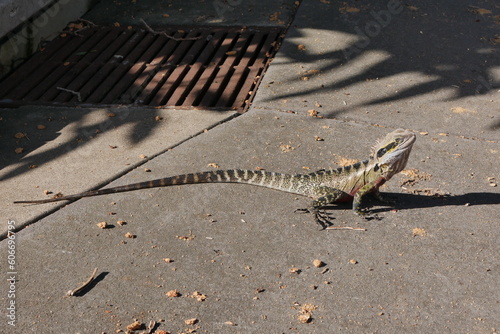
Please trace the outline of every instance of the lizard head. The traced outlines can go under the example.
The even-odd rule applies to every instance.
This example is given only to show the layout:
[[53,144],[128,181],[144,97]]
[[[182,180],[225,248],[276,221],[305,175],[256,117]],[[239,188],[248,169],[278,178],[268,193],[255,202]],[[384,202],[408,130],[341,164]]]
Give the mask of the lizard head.
[[386,135],[386,137],[378,142],[373,149],[372,154],[373,159],[377,162],[378,165],[389,171],[391,176],[398,173],[405,168],[410,153],[413,145],[416,139],[416,135],[408,130],[398,129]]

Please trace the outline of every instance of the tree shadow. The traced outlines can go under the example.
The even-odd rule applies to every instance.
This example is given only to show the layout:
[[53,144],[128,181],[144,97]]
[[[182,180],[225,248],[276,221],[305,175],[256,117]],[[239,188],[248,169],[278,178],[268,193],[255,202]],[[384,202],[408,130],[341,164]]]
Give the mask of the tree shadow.
[[[478,11],[476,7],[459,4],[451,6],[445,2],[431,3],[416,2],[409,6],[395,0],[379,2],[359,2],[355,1],[339,2],[303,2],[304,13],[319,13],[308,17],[303,16],[297,21],[300,25],[291,27],[280,51],[287,60],[282,65],[298,63],[314,65],[314,71],[308,74],[306,79],[323,76],[327,73],[333,73],[327,79],[319,80],[317,84],[299,82],[305,78],[299,76],[283,81],[287,85],[306,87],[292,92],[279,92],[266,100],[278,100],[304,96],[322,91],[335,92],[361,83],[417,73],[419,82],[411,82],[390,94],[379,95],[360,103],[330,111],[325,117],[332,117],[363,106],[375,105],[409,99],[446,88],[452,88],[453,92],[442,99],[449,101],[470,96],[480,96],[500,87],[500,82],[493,72],[498,63],[498,16],[494,16],[495,4],[491,1],[482,1],[481,5],[490,11]],[[309,52],[307,47],[301,46],[298,41],[304,36],[301,31],[311,29],[322,31],[335,31],[340,36],[345,36],[345,41],[338,37],[335,42],[346,42],[343,46],[319,46],[324,52]],[[362,62],[364,66],[363,70],[354,69],[351,74],[343,78],[334,77],[336,71]],[[365,58],[371,54],[383,55],[371,64]],[[315,39],[308,44],[313,50],[315,43],[324,45],[326,41]]]
[[[415,73],[426,80],[400,87],[390,95],[377,95],[363,102],[330,110],[325,116],[330,117],[349,112],[362,106],[376,105],[414,98],[446,88],[453,87],[453,97],[448,94],[445,98],[451,100],[471,96],[480,96],[500,87],[500,83],[493,73],[498,61],[498,17],[494,16],[495,4],[490,0],[483,0],[480,5],[488,10],[479,11],[476,7],[463,4],[451,5],[446,2],[431,3],[419,1],[406,5],[396,0],[363,2],[305,1],[301,3],[296,22],[301,26],[290,26],[280,51],[283,59],[287,59],[283,65],[292,64],[312,65],[319,71],[308,74],[311,78],[359,63],[364,63],[363,69],[355,71],[343,78],[329,77],[327,82],[321,85],[310,84],[295,92],[285,92],[274,95],[270,100],[276,100],[304,96],[320,91],[335,92],[368,81],[384,79]],[[1,181],[25,173],[32,167],[55,159],[87,143],[100,134],[123,126],[132,124],[128,139],[133,143],[138,143],[150,137],[159,123],[152,120],[159,114],[152,108],[145,108],[145,112],[134,112],[126,108],[111,111],[117,116],[89,127],[84,125],[85,109],[69,108],[53,108],[50,113],[33,115],[28,108],[21,110],[0,110],[0,129],[5,138],[15,138],[1,146],[0,168],[18,163],[20,167],[2,176]],[[303,37],[301,29],[308,29],[333,31],[346,36],[345,46],[333,46],[322,54],[301,49],[295,39]],[[72,125],[75,130],[63,144],[55,148],[34,154],[29,154],[44,146],[45,142],[56,139],[67,125]],[[83,57],[92,65],[99,56],[90,45],[86,52],[68,51],[68,59]],[[109,53],[112,64],[105,64],[108,71],[123,71],[120,54]],[[53,91],[61,101],[75,102],[77,97],[69,91]],[[26,128],[36,126],[38,120],[51,123],[46,130],[35,135]],[[126,102],[145,88],[139,84],[118,99]],[[162,73],[153,71],[156,63],[155,59],[141,65],[147,68],[145,78]],[[373,63],[364,62],[366,55],[383,53],[384,57]],[[96,70],[92,79],[105,83],[104,71]],[[121,82],[135,80],[139,72],[123,74]],[[299,85],[301,78],[297,76],[285,83]],[[494,121],[488,128],[497,131],[500,127],[498,121]],[[221,92],[213,93],[209,91],[208,98],[218,97]],[[108,43],[120,43],[121,34]],[[31,137],[17,138],[19,133],[28,133]],[[137,38],[134,43],[146,43],[145,39]],[[204,47],[210,48],[212,39],[208,39]],[[203,87],[192,87],[192,92],[198,92]],[[55,65],[48,61],[43,65],[48,68]],[[113,90],[115,85],[109,84],[106,89]],[[137,59],[146,61],[142,55],[137,55]],[[179,32],[172,28],[169,33],[174,34]],[[164,43],[176,44],[175,39]],[[67,66],[78,66],[69,61]],[[98,43],[106,45],[105,38]],[[124,34],[134,34],[126,29]],[[314,41],[318,43],[328,43],[328,41]],[[41,78],[45,80],[59,80],[51,78]],[[22,142],[24,150],[19,151]],[[167,38],[162,35],[154,38]],[[228,102],[236,97],[230,96]],[[170,66],[168,60],[164,66]]]
[[[152,109],[139,110],[134,108],[115,108],[111,111],[107,109],[61,108],[37,108],[36,112],[26,112],[22,109],[0,109],[0,131],[5,139],[0,150],[0,170],[8,166],[16,164],[16,168],[0,176],[0,181],[21,175],[38,166],[61,157],[75,150],[91,143],[93,139],[109,131],[114,131],[123,126],[131,127],[126,140],[133,144],[137,144],[151,136],[155,128],[160,126],[160,122],[154,120],[159,115],[158,110]],[[45,150],[40,150],[46,143],[57,139],[63,134],[67,137],[61,144]],[[100,122],[88,122],[88,116],[91,111],[101,113]],[[66,128],[71,127],[71,132]]]

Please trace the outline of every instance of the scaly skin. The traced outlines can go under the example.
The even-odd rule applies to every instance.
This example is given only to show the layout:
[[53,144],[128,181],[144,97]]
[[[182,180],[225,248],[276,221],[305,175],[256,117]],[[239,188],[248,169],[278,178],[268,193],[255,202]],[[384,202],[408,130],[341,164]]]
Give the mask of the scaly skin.
[[378,188],[395,175],[405,168],[410,153],[416,138],[415,134],[406,130],[399,129],[390,133],[374,147],[369,159],[348,166],[327,170],[321,170],[308,174],[285,174],[272,172],[235,169],[231,170],[211,171],[185,174],[122,186],[98,190],[89,191],[77,194],[40,200],[17,201],[13,203],[32,204],[40,204],[66,200],[74,200],[84,197],[96,196],[149,188],[202,183],[241,183],[265,187],[309,197],[313,199],[309,211],[313,212],[317,222],[324,226],[330,222],[320,213],[320,209],[332,203],[348,201],[353,200],[353,210],[357,215],[366,216],[361,204],[363,197],[369,193],[373,193],[378,199],[382,199]]

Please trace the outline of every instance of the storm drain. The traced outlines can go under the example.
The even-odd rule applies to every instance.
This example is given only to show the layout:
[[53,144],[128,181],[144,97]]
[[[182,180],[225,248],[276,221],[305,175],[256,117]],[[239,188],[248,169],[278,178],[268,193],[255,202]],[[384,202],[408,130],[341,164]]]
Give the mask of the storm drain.
[[0,82],[0,105],[13,106],[30,104],[95,106],[125,104],[187,108],[212,108],[245,110],[264,70],[280,44],[283,32],[276,28],[224,28],[163,29],[161,34],[155,31],[129,27],[92,27],[75,35],[63,34],[51,42],[12,73]]

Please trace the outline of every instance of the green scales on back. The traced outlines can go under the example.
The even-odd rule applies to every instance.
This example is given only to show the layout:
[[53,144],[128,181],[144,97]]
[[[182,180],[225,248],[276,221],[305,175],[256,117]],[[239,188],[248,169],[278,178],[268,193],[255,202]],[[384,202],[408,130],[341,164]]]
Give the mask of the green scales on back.
[[103,195],[149,188],[202,183],[241,183],[265,187],[309,197],[313,199],[309,209],[303,210],[313,213],[317,222],[324,226],[329,223],[327,217],[321,213],[320,209],[332,203],[348,201],[353,201],[353,211],[358,215],[367,216],[367,212],[361,208],[361,199],[370,192],[382,201],[378,188],[396,174],[405,168],[413,145],[416,139],[415,134],[407,130],[399,129],[390,133],[383,139],[376,144],[369,159],[348,166],[327,170],[321,170],[308,174],[286,174],[255,170],[242,170],[238,169],[210,171],[185,174],[111,188],[89,191],[77,194],[64,196],[41,200],[17,201],[13,203],[34,204],[40,204],[66,200],[74,200],[84,197]]

